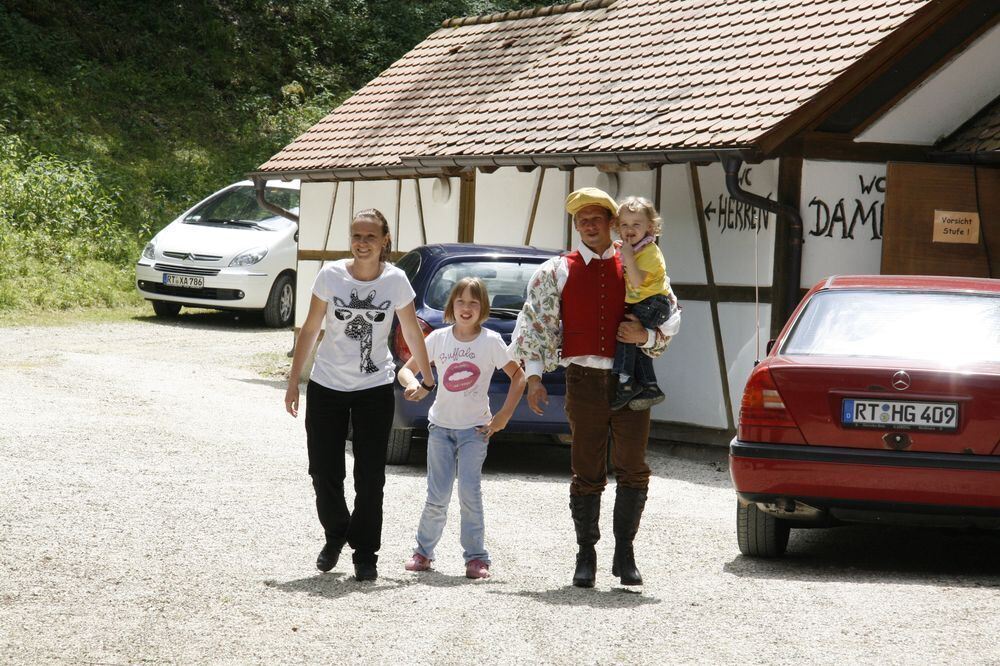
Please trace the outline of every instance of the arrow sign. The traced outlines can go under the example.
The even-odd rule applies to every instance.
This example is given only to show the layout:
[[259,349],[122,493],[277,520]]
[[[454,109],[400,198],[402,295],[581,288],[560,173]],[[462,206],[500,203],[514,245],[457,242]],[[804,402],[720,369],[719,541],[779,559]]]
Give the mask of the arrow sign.
[[712,213],[716,212],[711,202],[709,205],[705,207],[704,211],[706,219],[706,221],[710,221]]

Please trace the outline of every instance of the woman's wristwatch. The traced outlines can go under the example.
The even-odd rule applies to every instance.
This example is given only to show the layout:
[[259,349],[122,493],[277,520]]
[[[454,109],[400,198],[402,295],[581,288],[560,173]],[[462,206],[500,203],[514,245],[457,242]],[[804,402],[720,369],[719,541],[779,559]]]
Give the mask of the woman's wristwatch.
[[427,385],[422,379],[420,383],[421,388],[422,388],[428,392],[432,392],[436,387],[436,385]]

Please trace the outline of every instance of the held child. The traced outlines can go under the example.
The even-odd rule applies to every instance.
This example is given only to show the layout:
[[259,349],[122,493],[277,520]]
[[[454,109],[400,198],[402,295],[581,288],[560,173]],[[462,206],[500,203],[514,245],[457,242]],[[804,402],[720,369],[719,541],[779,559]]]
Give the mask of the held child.
[[[427,455],[428,494],[416,535],[416,549],[404,568],[410,571],[428,571],[445,524],[454,481],[457,475],[461,518],[461,543],[466,564],[466,576],[473,579],[489,577],[490,559],[484,545],[484,527],[481,492],[481,469],[486,456],[489,437],[506,426],[524,390],[525,380],[523,370],[512,358],[499,334],[480,325],[489,317],[489,295],[480,278],[468,277],[458,281],[451,293],[445,308],[444,320],[454,325],[433,331],[426,339],[429,359],[436,366],[440,389],[429,411],[429,429]],[[494,368],[503,369],[511,379],[506,401],[496,415],[491,416],[488,392]],[[415,360],[411,359],[399,370],[398,381],[405,387],[404,398],[419,401],[424,395],[414,374]]]
[[[651,202],[643,197],[629,197],[620,205],[617,221],[614,226],[622,240],[618,244],[626,279],[626,307],[646,328],[656,328],[666,322],[676,305],[670,289],[663,256],[656,242],[661,229],[661,220]],[[616,391],[611,404],[612,409],[621,409],[627,405],[634,410],[646,409],[664,400],[664,395],[657,384],[651,358],[643,353],[638,353],[635,344],[618,342],[613,369],[618,376]]]

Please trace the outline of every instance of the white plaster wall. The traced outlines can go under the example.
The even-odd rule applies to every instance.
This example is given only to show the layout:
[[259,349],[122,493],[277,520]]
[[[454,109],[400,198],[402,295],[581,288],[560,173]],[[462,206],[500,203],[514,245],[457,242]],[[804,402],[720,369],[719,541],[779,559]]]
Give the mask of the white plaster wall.
[[651,410],[651,417],[656,420],[698,425],[726,429],[727,424],[709,304],[704,302],[686,301],[684,305],[682,328],[662,356],[654,361],[658,382],[668,399]]
[[655,170],[645,170],[643,171],[631,171],[621,172],[617,174],[618,186],[617,190],[616,200],[620,202],[629,196],[639,196],[654,201],[655,195]]
[[311,183],[305,182],[301,184],[300,195],[299,250],[320,250],[325,249],[325,235],[330,218],[334,192],[337,187],[336,183]]
[[417,180],[411,179],[404,180],[401,188],[400,229],[395,247],[401,251],[407,251],[424,243],[421,235],[420,218],[418,213],[416,189],[419,182],[427,243],[453,242],[457,239],[460,179],[456,178],[445,179],[426,178]]
[[[715,282],[720,285],[751,286],[757,284],[768,287],[771,283],[776,219],[774,215],[731,200],[726,189],[724,171],[720,163],[698,168]],[[773,160],[756,165],[744,165],[740,173],[742,189],[772,199],[777,199],[777,161]],[[747,210],[751,210],[758,228],[757,234],[748,221]],[[756,239],[756,279],[755,274],[755,235]],[[727,212],[720,215],[720,209]]]
[[566,218],[563,206],[567,193],[568,173],[552,168],[542,169],[538,168],[530,172],[521,172],[512,167],[506,167],[489,174],[481,173],[477,174],[476,204],[474,242],[479,243],[510,245],[521,245],[525,243],[533,198],[541,176],[542,186],[529,245],[542,248],[560,249],[565,248]]
[[821,161],[803,161],[801,211],[804,241],[802,260],[801,287],[808,288],[834,274],[879,274],[881,259],[881,232],[883,216],[886,168],[884,164]]
[[312,288],[322,264],[320,261],[300,261],[298,263],[296,279],[296,290],[295,327],[301,328],[306,319],[312,295]]
[[861,142],[878,142],[929,145],[950,134],[997,96],[1000,86],[1000,23],[989,30],[961,53],[944,65],[921,85],[912,91],[864,132],[854,140]]
[[663,230],[659,244],[665,258],[668,273],[672,282],[690,284],[706,284],[706,274],[697,215],[693,197],[690,168],[685,165],[669,165],[661,168],[661,199],[660,212],[663,223]]
[[[758,313],[753,303],[719,303],[719,314],[731,401],[735,425],[738,421],[739,412],[742,396],[746,381],[754,366],[754,362],[764,356],[769,334],[770,304],[761,304]],[[758,317],[761,324],[759,337],[757,333],[757,325]]]
[[[534,172],[521,172],[512,167],[504,167],[491,174],[478,173],[476,177],[475,218],[474,242],[486,244],[517,245],[523,244],[538,170]],[[544,215],[541,203],[537,215]]]

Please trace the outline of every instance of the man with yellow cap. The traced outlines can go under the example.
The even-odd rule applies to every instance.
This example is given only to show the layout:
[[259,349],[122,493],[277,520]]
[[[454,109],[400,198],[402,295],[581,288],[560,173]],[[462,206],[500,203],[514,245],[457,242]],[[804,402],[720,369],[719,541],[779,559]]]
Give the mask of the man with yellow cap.
[[611,410],[610,399],[614,392],[612,369],[616,341],[636,343],[651,357],[660,356],[676,329],[676,321],[657,330],[648,330],[625,313],[625,280],[621,260],[612,242],[611,229],[619,208],[613,198],[599,188],[583,188],[570,193],[565,204],[581,240],[577,250],[548,260],[533,275],[512,339],[511,350],[524,364],[528,382],[527,402],[534,412],[541,415],[549,399],[540,375],[561,365],[565,367],[566,388],[565,407],[572,433],[570,505],[578,546],[573,585],[593,588],[596,576],[596,544],[599,539],[600,500],[607,481],[607,448],[609,431],[614,441],[611,454],[617,481],[614,515],[615,551],[612,572],[625,585],[642,585],[642,579],[634,561],[633,543],[645,505],[650,471],[645,459],[650,423],[649,408],[637,412],[627,408]]

